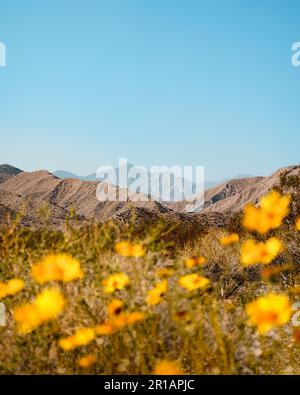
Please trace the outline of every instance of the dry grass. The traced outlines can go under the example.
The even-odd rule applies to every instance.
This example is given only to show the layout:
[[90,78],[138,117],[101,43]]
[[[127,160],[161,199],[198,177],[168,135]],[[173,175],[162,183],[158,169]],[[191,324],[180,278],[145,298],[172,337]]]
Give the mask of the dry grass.
[[[293,340],[293,327],[290,323],[278,329],[274,329],[265,337],[260,336],[253,327],[248,326],[244,307],[247,302],[270,291],[287,293],[298,282],[299,248],[300,235],[287,225],[276,233],[286,242],[286,250],[272,265],[281,265],[287,262],[294,266],[288,273],[280,273],[273,282],[261,280],[261,267],[242,268],[239,257],[239,243],[231,246],[220,246],[219,239],[226,232],[214,229],[182,235],[177,229],[160,223],[138,232],[133,226],[121,227],[114,224],[98,225],[82,229],[72,228],[67,224],[64,232],[27,230],[11,224],[1,231],[0,246],[0,281],[15,277],[22,277],[27,285],[21,293],[4,299],[7,313],[7,325],[0,328],[0,373],[5,374],[146,374],[151,373],[157,360],[164,359],[176,360],[187,374],[299,374],[299,346]],[[59,285],[68,302],[67,307],[59,318],[42,326],[29,334],[21,336],[16,334],[12,311],[14,307],[32,299],[43,287],[34,282],[30,275],[31,266],[49,253],[64,252],[78,259],[85,274],[83,279]],[[127,327],[110,336],[99,336],[88,345],[67,352],[58,347],[58,338],[73,334],[76,328],[97,325],[106,319],[106,306],[115,297],[124,300],[127,310],[145,311],[146,317],[143,321]],[[164,267],[175,269],[174,275],[169,280],[169,290],[161,303],[149,308],[145,302],[147,292],[158,280],[156,269]],[[179,286],[178,277],[193,272],[201,273],[212,281],[210,290],[188,292]],[[118,292],[113,296],[104,293],[101,281],[110,274],[121,271],[127,273],[131,282],[130,287]],[[119,257],[114,250],[115,243],[121,240],[139,241],[146,248],[147,254],[141,258]],[[203,255],[207,258],[207,263],[203,268],[189,269],[185,267],[184,258]],[[78,359],[90,353],[97,354],[96,362],[89,370],[78,367]],[[176,319],[178,312],[181,319]]]

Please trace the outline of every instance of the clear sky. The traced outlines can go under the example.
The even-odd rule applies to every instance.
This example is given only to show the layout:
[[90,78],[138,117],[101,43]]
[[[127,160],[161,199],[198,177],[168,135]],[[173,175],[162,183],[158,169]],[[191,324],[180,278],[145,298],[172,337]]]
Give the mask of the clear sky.
[[299,162],[300,134],[299,118],[300,96],[300,69],[291,65],[291,44],[300,40],[300,2],[296,0],[209,1],[191,0],[0,0],[0,42],[5,43],[7,50],[7,67],[0,67],[0,163],[7,162],[25,170],[47,169],[51,171],[62,169],[87,175],[103,164],[115,165],[120,156],[127,157],[130,162],[141,165],[204,165],[207,179],[217,180],[239,174],[268,174],[280,167]]

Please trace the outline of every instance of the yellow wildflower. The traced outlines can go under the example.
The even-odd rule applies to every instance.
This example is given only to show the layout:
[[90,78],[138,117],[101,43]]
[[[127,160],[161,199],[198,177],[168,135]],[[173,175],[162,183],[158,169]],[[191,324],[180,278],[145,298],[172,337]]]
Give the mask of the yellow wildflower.
[[249,317],[248,323],[251,325],[256,326],[260,334],[264,334],[274,327],[283,325],[289,321],[292,312],[292,308],[289,299],[286,295],[278,295],[270,293],[266,296],[261,297],[250,303],[246,305],[246,311]]
[[158,268],[156,271],[157,276],[163,279],[166,279],[172,276],[174,273],[175,272],[174,269],[168,268]]
[[156,363],[153,373],[155,375],[181,375],[184,373],[183,372],[180,367],[176,361],[165,360],[161,360]]
[[188,268],[192,268],[196,266],[201,266],[205,264],[206,262],[206,258],[202,256],[198,257],[194,257],[188,258],[185,260],[186,267]]
[[65,305],[65,301],[60,291],[54,288],[49,288],[51,289],[46,289],[41,292],[32,303],[28,303],[18,307],[14,311],[14,318],[17,322],[18,326],[17,330],[19,334],[25,334],[30,332],[45,322],[49,320],[54,319],[60,314],[63,309]]
[[94,340],[95,336],[96,333],[94,328],[80,328],[75,331],[74,335],[65,338],[61,338],[59,341],[59,345],[63,350],[68,351],[80,346],[84,346],[88,344],[93,340]]
[[124,273],[120,272],[112,275],[107,278],[108,279],[103,280],[102,284],[104,285],[104,292],[107,293],[112,293],[116,290],[121,290],[125,288],[129,283],[129,279],[127,275]]
[[163,280],[163,281],[157,284],[156,285],[154,288],[149,291],[148,290],[148,294],[146,298],[146,301],[148,305],[154,305],[158,304],[165,295],[168,288],[168,282],[167,280]]
[[17,330],[18,334],[25,334],[29,333],[38,327],[42,322],[40,319],[39,312],[35,306],[34,305],[34,304],[27,303],[14,309],[13,315],[15,320],[17,323]]
[[115,249],[118,254],[122,256],[129,257],[141,257],[145,255],[145,249],[139,244],[130,244],[129,242],[123,241],[116,244]]
[[41,321],[46,321],[53,318],[57,317],[63,309],[65,305],[65,301],[60,291],[54,288],[50,288],[42,291],[35,299],[34,304],[38,310]]
[[132,325],[136,323],[137,322],[142,321],[145,317],[145,313],[137,311],[132,312],[128,313],[127,312],[127,316],[126,321],[128,325]]
[[181,277],[179,280],[179,284],[184,288],[191,291],[197,289],[206,287],[209,283],[209,281],[207,278],[197,275],[199,274],[193,273],[195,274],[191,274]]
[[220,244],[225,246],[228,245],[230,245],[239,242],[239,235],[236,233],[232,233],[230,234],[225,236],[220,239]]
[[174,313],[173,316],[174,321],[181,323],[187,324],[191,324],[192,320],[192,316],[191,313],[185,310],[179,310]]
[[288,215],[289,211],[289,207],[291,200],[291,196],[289,195],[282,195],[278,192],[273,190],[269,193],[261,198],[260,205],[261,208],[270,214],[270,217],[275,220],[277,216],[278,217],[284,218]]
[[16,279],[11,279],[5,283],[3,282],[0,283],[0,299],[12,295],[14,295],[23,290],[24,286],[24,282],[22,279],[14,278]]
[[124,302],[118,299],[114,299],[108,306],[108,315],[111,316],[119,315],[123,310],[124,304]]
[[243,223],[244,227],[251,231],[256,231],[259,233],[264,234],[268,232],[272,229],[275,229],[281,226],[283,219],[288,215],[289,211],[289,205],[292,198],[288,195],[282,195],[282,197],[278,191],[272,191],[262,198],[260,202],[260,207],[256,208],[254,205],[250,204],[247,205],[244,210],[244,214]]
[[107,324],[111,326],[113,330],[113,332],[115,332],[123,328],[127,323],[127,313],[122,313],[118,315],[110,318],[107,322]]
[[113,333],[114,331],[114,330],[113,326],[109,323],[106,323],[96,326],[95,330],[97,335],[109,335]]
[[83,273],[80,267],[80,262],[66,254],[58,254],[54,255],[49,255],[40,262],[32,266],[32,276],[38,283],[42,284],[46,282],[53,281],[59,281],[68,282],[73,280],[78,279],[83,277]]
[[85,356],[80,358],[78,361],[78,365],[83,368],[88,368],[95,364],[97,360],[97,358],[96,354],[89,354]]
[[132,244],[131,252],[131,256],[134,257],[143,257],[145,254],[145,250],[141,245],[137,244],[133,245]]
[[131,256],[131,247],[130,243],[126,242],[127,241],[124,241],[117,243],[115,246],[116,253],[122,256],[126,256],[127,257]]
[[267,232],[269,229],[269,222],[267,221],[263,221],[262,215],[262,211],[261,209],[254,206],[254,205],[250,203],[245,206],[244,210],[242,223],[245,228],[251,231],[256,231],[262,234]]
[[118,316],[112,317],[108,320],[107,324],[111,326],[112,327],[114,332],[119,330],[123,328],[124,326],[128,325],[132,325],[144,319],[145,315],[143,312],[140,312],[136,311],[134,312],[126,312],[122,313]]
[[298,219],[297,217],[296,224],[296,230],[300,231],[300,216]]
[[135,312],[121,312],[117,315],[113,315],[103,324],[96,326],[95,330],[97,335],[109,335],[114,333],[121,329],[125,326],[128,325],[132,325],[144,319],[145,315],[143,312],[133,311]]
[[265,242],[257,242],[251,239],[244,241],[241,248],[241,261],[243,265],[247,266],[255,264],[267,264],[273,261],[283,249],[283,244],[279,239],[275,237],[271,237]]

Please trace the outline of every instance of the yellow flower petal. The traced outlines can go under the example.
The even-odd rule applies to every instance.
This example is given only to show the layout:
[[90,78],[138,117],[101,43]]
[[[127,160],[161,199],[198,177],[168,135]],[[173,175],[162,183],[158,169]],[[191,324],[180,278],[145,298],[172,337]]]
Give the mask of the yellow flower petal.
[[170,277],[175,273],[174,269],[168,268],[158,268],[156,271],[157,276],[163,279],[166,279]]
[[24,281],[21,279],[16,278],[14,279],[10,279],[8,282],[4,283],[0,283],[0,299],[9,296],[14,295],[23,290],[24,286]]
[[120,290],[124,289],[128,284],[129,286],[129,280],[128,276],[124,273],[120,272],[112,275],[107,278],[108,279],[103,280],[102,284],[104,285],[104,292],[107,293],[112,293],[116,291],[116,290]]
[[84,346],[90,343],[95,338],[96,332],[94,328],[80,328],[75,331],[74,335],[65,338],[61,338],[58,343],[61,348],[66,351],[68,351],[81,346]]
[[268,232],[272,229],[275,229],[281,226],[283,219],[288,215],[291,198],[289,195],[280,195],[280,193],[276,191],[272,191],[262,198],[260,202],[260,207],[256,207],[251,204],[247,205],[244,210],[243,224],[245,228],[251,231],[255,231],[261,234],[264,234]]
[[115,247],[116,253],[122,256],[129,257],[141,257],[145,255],[145,250],[142,245],[138,244],[130,244],[129,242],[123,241],[118,243],[117,243]]
[[179,365],[176,361],[165,360],[161,360],[156,363],[153,373],[155,375],[182,375],[183,373]]
[[32,303],[27,303],[14,309],[13,316],[18,325],[17,330],[19,334],[24,334],[28,333],[32,331],[45,322],[49,320],[54,319],[61,313],[65,305],[65,301],[62,295],[58,289],[54,288],[50,288],[42,291],[36,298]]
[[279,254],[283,250],[283,245],[281,241],[276,237],[272,237],[265,242],[256,242],[255,240],[249,239],[244,241],[241,247],[241,263],[245,266],[256,264],[268,264],[272,262]]
[[163,281],[157,284],[156,285],[154,288],[149,291],[148,290],[148,294],[146,298],[146,301],[149,306],[154,305],[155,305],[161,302],[162,299],[165,295],[167,291],[168,287],[168,282],[167,280],[163,280]]
[[186,267],[188,268],[192,268],[197,266],[201,266],[205,264],[206,262],[206,258],[202,256],[198,257],[194,257],[188,258],[185,260]]
[[137,322],[144,320],[145,316],[145,313],[136,311],[128,313],[127,314],[127,323],[128,325],[132,325],[136,323]]
[[230,234],[225,236],[220,239],[220,244],[225,246],[233,244],[239,242],[239,235],[236,233],[232,233]]
[[109,316],[113,316],[118,315],[123,311],[124,303],[123,301],[116,299],[114,299],[108,306],[108,314]]
[[66,254],[57,254],[55,255],[49,255],[40,262],[32,266],[32,276],[38,283],[42,284],[51,281],[59,281],[68,282],[73,280],[83,278],[83,273],[81,269],[79,261],[71,257]]
[[179,284],[184,288],[190,291],[205,287],[209,284],[209,280],[206,278],[194,273],[195,274],[191,274],[181,277],[179,280]]
[[95,364],[97,360],[97,358],[96,354],[89,354],[83,357],[78,360],[78,365],[83,368],[88,368]]
[[246,305],[246,311],[249,317],[249,324],[257,327],[258,331],[262,334],[264,334],[274,327],[283,325],[288,322],[291,316],[292,312],[292,308],[289,299],[286,295],[278,295],[270,293],[266,296],[261,297]]

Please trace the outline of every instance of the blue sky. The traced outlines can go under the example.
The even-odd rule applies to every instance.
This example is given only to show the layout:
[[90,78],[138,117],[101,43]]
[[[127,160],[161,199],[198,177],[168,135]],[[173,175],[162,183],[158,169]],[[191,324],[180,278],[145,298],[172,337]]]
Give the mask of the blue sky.
[[254,1],[130,0],[65,0],[37,1],[0,0],[0,42],[5,43],[7,50],[7,67],[0,67],[0,163],[7,162],[26,170],[47,169],[51,171],[63,169],[83,174],[93,173],[100,164],[116,164],[119,157],[127,157],[131,163],[143,165],[204,165],[207,179],[217,180],[239,174],[268,174],[279,167],[299,162],[300,133],[299,129],[300,69],[291,66],[291,44],[300,40],[300,1],[258,0]]

